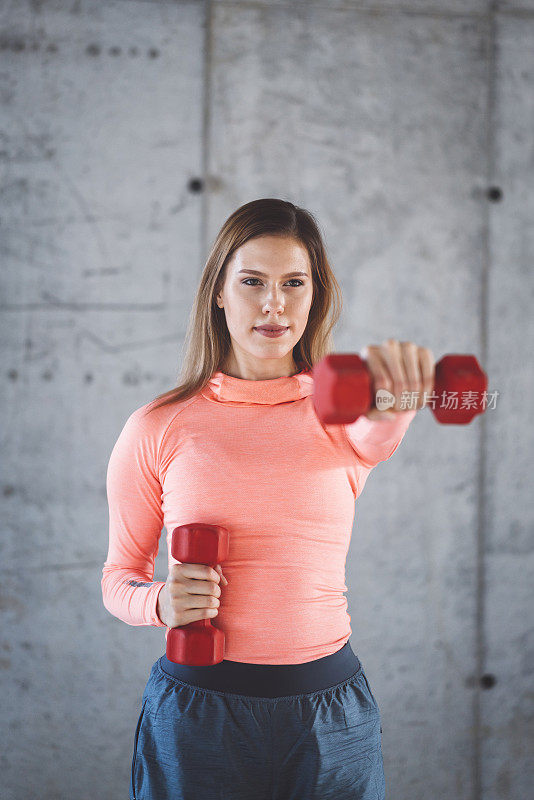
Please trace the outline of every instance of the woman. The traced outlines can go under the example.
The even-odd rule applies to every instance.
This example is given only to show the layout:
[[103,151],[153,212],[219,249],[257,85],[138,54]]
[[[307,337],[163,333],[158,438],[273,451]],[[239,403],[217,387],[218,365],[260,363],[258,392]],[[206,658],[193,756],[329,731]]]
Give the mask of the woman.
[[[432,392],[434,360],[429,349],[392,340],[366,350],[375,389],[389,389],[395,396],[395,406],[385,411],[373,409],[349,425],[322,425],[312,407],[313,365],[331,351],[331,330],[340,315],[341,293],[328,262],[318,227],[311,213],[279,199],[261,199],[242,206],[228,218],[218,235],[203,272],[190,321],[189,341],[178,386],[131,413],[113,449],[107,475],[110,527],[109,549],[102,580],[104,606],[129,625],[151,625],[169,628],[210,617],[225,634],[225,660],[210,667],[190,667],[170,662],[164,654],[154,663],[145,689],[134,742],[129,800],[271,800],[328,800],[377,800],[385,797],[379,709],[360,662],[348,643],[351,630],[346,600],[345,563],[354,517],[354,502],[374,466],[393,455],[422,401],[407,411],[401,409],[400,391]],[[175,527],[192,521],[221,525],[230,531],[230,550],[224,568],[180,563],[170,557],[170,535]],[[165,583],[152,580],[162,526],[166,527],[170,569]],[[275,338],[262,334],[260,326],[281,325],[285,331]]]

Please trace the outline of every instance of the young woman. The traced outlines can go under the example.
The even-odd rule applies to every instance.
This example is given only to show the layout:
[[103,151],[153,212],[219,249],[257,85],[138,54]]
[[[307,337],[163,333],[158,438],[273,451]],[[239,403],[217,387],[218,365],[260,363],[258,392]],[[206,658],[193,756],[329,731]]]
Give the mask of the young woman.
[[[374,386],[392,391],[396,403],[389,411],[372,410],[349,425],[322,425],[312,407],[313,365],[332,350],[331,331],[341,312],[341,292],[330,268],[317,224],[309,212],[279,199],[261,199],[242,206],[223,224],[204,268],[191,316],[183,368],[178,386],[130,414],[110,456],[107,477],[110,524],[108,556],[103,569],[102,589],[105,608],[129,625],[164,626],[168,629],[208,617],[225,633],[225,660],[210,667],[191,667],[170,662],[164,653],[154,664],[144,691],[134,742],[129,800],[350,800],[382,800],[385,796],[380,712],[361,663],[348,642],[351,630],[345,593],[345,564],[357,499],[371,470],[394,453],[433,382],[435,364],[430,349],[395,340],[365,348]],[[170,534],[176,526],[192,522],[212,523],[230,530],[229,558],[216,568],[176,562],[170,555]],[[167,530],[169,571],[166,582],[152,581],[162,526]],[[402,410],[401,391],[418,392],[420,399],[410,411]],[[263,326],[283,326],[277,338],[262,334]]]

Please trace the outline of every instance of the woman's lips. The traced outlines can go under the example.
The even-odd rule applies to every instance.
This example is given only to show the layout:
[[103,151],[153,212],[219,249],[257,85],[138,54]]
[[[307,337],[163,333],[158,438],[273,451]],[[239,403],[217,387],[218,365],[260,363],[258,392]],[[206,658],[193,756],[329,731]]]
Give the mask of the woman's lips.
[[263,335],[269,338],[277,338],[287,332],[288,328],[285,328],[281,330],[275,331],[271,331],[258,328],[254,328],[254,330]]

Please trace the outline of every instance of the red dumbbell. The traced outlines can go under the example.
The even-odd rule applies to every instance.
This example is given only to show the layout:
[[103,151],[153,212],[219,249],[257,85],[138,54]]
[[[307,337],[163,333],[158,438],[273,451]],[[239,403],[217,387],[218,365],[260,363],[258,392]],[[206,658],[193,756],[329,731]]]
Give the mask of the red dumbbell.
[[[167,635],[166,656],[170,661],[185,665],[204,666],[217,664],[223,660],[225,652],[225,639],[224,632],[214,626],[211,620],[206,618],[181,626],[170,628]],[[203,564],[213,567],[227,559],[229,548],[229,531],[221,526],[199,523],[190,523],[173,528],[171,539],[171,556],[181,563]]]
[[[313,391],[313,404],[318,417],[325,424],[350,424],[375,405],[372,397],[371,376],[365,361],[357,354],[330,354],[322,359],[313,369],[314,386]],[[438,422],[446,424],[468,424],[476,415],[484,413],[488,379],[474,355],[446,354],[435,366],[434,394],[436,398],[435,406],[428,405]],[[465,393],[463,399],[460,393]]]

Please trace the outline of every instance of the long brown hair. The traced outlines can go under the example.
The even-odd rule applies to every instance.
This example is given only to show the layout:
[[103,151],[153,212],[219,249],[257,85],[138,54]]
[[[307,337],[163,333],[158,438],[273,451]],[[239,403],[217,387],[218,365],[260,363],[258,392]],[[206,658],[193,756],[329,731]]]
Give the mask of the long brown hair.
[[186,348],[177,385],[154,399],[148,408],[147,413],[161,406],[185,400],[199,392],[208,382],[215,371],[220,370],[232,345],[223,310],[214,299],[224,285],[227,264],[236,250],[252,238],[267,234],[293,237],[307,248],[312,270],[313,298],[305,331],[293,350],[294,362],[302,362],[304,369],[309,369],[333,350],[332,330],[340,316],[343,302],[341,290],[329,264],[318,224],[310,212],[287,201],[275,198],[261,198],[242,205],[229,216],[218,233],[204,268],[193,306],[190,313],[185,343]]

